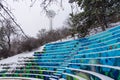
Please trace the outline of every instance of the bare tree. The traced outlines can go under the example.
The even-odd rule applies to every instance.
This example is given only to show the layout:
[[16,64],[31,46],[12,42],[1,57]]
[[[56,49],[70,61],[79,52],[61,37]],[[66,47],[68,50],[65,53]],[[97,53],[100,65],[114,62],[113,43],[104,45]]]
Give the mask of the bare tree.
[[0,36],[1,34],[0,39],[0,43],[1,41],[0,46],[2,47],[1,51],[5,53],[2,55],[6,54],[5,55],[10,53],[11,49],[11,45],[12,35],[16,34],[16,31],[14,26],[12,25],[10,20],[4,20],[6,21],[1,21],[4,23],[0,26],[2,26],[0,29]]

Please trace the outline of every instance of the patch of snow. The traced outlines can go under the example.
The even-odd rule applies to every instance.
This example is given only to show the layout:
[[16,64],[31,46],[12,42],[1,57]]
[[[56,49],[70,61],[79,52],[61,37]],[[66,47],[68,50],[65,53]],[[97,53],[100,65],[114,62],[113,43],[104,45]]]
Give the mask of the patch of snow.
[[[20,57],[33,57],[34,52],[39,52],[43,51],[44,46],[42,46],[37,49],[30,52],[25,52],[11,57],[4,59],[0,61],[0,64],[9,64],[9,68],[10,67],[12,68],[10,70],[14,69],[17,65],[19,62],[18,61]],[[3,67],[4,66],[0,65],[0,69],[1,71]]]
[[85,36],[90,36],[100,32],[102,32],[102,31],[101,27],[99,27],[97,28],[91,29],[89,33],[90,34]]
[[73,37],[69,36],[60,40],[59,40],[52,42],[51,42],[47,44],[55,43],[68,41],[76,39],[78,39],[77,35],[79,34],[75,34],[75,37]]
[[117,23],[111,23],[109,24],[111,28],[112,27],[120,25],[120,22],[115,22]]

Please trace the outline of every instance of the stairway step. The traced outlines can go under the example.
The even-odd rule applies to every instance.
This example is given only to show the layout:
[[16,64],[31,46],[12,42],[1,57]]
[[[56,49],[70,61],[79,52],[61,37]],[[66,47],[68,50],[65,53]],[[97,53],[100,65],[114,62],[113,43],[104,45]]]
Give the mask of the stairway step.
[[59,70],[64,70],[66,68],[58,68],[60,69],[56,69]]
[[63,74],[59,73],[54,73],[55,76],[61,76]]

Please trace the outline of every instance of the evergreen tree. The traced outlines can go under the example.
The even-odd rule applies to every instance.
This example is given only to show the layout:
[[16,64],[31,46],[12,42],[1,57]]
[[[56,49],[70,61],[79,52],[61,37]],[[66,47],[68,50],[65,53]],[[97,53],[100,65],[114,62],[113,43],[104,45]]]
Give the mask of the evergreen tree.
[[[115,22],[119,20],[120,16],[120,1],[118,0],[69,0],[69,2],[76,2],[79,6],[82,10],[83,8],[83,12],[81,12],[78,14],[71,16],[70,21],[71,19],[72,25],[72,27],[77,27],[77,30],[81,33],[85,33],[84,36],[85,36],[88,30],[89,29],[97,27],[101,27],[103,31],[108,27],[108,23],[111,22]],[[113,19],[114,17],[114,21]]]

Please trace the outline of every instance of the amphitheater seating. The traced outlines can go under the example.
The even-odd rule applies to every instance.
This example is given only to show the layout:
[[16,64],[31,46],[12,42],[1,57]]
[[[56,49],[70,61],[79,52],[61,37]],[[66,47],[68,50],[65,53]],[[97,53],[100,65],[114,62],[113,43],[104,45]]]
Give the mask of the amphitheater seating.
[[8,66],[10,65],[3,65],[3,68],[1,72],[0,70],[0,78],[7,78],[11,77],[16,78],[34,78],[42,80],[54,80],[52,79],[58,80],[62,78],[65,80],[120,80],[120,36],[120,26],[115,26],[117,27],[112,28],[100,33],[90,36],[87,37],[74,40],[70,40],[70,41],[54,43],[46,44],[43,52],[35,52],[33,56],[34,57],[24,57],[20,58],[19,63],[18,65],[17,63],[17,67],[10,69],[12,68]]

